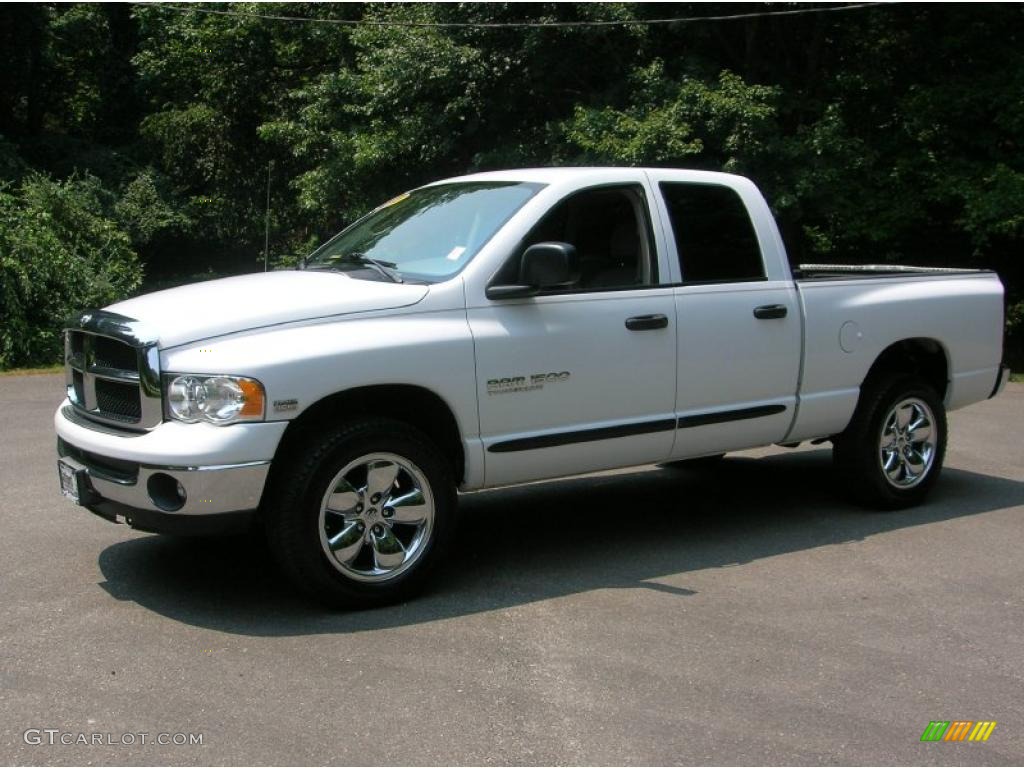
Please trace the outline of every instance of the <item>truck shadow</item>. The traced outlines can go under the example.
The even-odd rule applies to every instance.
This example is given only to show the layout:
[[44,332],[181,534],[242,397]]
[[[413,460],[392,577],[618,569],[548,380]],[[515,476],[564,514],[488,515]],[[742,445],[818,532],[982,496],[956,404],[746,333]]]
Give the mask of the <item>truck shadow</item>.
[[657,589],[685,599],[695,591],[651,581],[712,568],[728,567],[778,555],[859,540],[897,530],[1024,504],[1024,483],[947,468],[931,501],[923,507],[889,514],[866,512],[836,499],[829,451],[821,450],[761,458],[729,457],[713,470],[699,474],[679,469],[646,469],[615,475],[574,479],[466,495],[462,500],[463,520],[453,557],[429,593],[406,604],[362,612],[329,612],[304,600],[286,587],[264,548],[250,538],[195,540],[148,536],[111,545],[100,554],[99,565],[106,580],[101,586],[117,599],[129,600],[173,620],[239,635],[272,636],[357,632],[434,621],[605,588]]

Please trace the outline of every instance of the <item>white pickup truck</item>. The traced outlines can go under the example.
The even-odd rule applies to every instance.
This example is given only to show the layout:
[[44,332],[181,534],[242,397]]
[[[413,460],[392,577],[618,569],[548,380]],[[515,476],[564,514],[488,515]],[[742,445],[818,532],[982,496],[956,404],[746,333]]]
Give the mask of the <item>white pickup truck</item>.
[[993,396],[1002,388],[1003,286],[991,272],[790,264],[769,207],[753,183],[735,175],[667,169],[566,168],[492,172],[445,180],[400,195],[364,216],[309,256],[301,268],[211,281],[142,296],[76,317],[66,332],[67,399],[55,413],[62,493],[103,517],[155,532],[220,531],[259,524],[284,571],[301,587],[334,605],[363,606],[404,598],[421,585],[453,540],[458,492],[623,467],[717,457],[731,450],[830,439],[840,480],[867,505],[892,509],[920,502],[938,478],[946,444],[946,412]]

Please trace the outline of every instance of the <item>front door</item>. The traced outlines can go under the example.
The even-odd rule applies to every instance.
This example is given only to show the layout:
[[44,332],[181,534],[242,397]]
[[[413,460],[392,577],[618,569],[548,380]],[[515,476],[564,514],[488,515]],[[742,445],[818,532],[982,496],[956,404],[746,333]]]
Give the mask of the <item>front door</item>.
[[578,279],[564,290],[528,299],[493,301],[467,311],[476,347],[481,433],[486,451],[486,484],[497,485],[664,460],[670,453],[675,427],[676,330],[673,288],[659,285],[657,254],[651,234],[646,189],[639,184],[579,191],[557,205],[526,238],[514,259],[533,242],[564,241],[576,246],[580,264]]

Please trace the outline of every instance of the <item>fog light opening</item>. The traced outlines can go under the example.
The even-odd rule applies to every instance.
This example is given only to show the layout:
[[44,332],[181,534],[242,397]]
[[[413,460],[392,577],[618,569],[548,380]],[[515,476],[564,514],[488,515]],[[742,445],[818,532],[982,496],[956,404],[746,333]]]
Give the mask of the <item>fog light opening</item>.
[[164,511],[177,511],[184,506],[187,496],[184,486],[172,476],[164,473],[156,473],[151,475],[147,483],[147,488],[150,498],[157,507]]

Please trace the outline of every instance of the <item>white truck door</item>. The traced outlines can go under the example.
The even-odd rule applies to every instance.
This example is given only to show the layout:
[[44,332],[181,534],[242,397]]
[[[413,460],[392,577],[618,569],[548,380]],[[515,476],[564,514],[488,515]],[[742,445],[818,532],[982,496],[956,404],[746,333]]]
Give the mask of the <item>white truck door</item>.
[[514,283],[520,255],[531,244],[549,241],[568,242],[576,248],[579,259],[579,278],[566,288],[525,299],[488,301],[467,311],[476,351],[481,433],[486,453],[486,485],[497,485],[664,460],[670,454],[675,426],[676,329],[673,290],[658,275],[666,271],[664,259],[659,266],[655,234],[647,208],[650,188],[637,182],[580,190],[558,203],[540,220],[506,264]]
[[678,262],[682,280],[674,292],[677,327],[678,365],[676,404],[678,428],[672,456],[678,458],[766,445],[783,440],[793,420],[801,359],[801,308],[771,214],[757,190],[745,180],[724,184],[688,182],[673,178],[671,172],[651,173],[671,255]]

